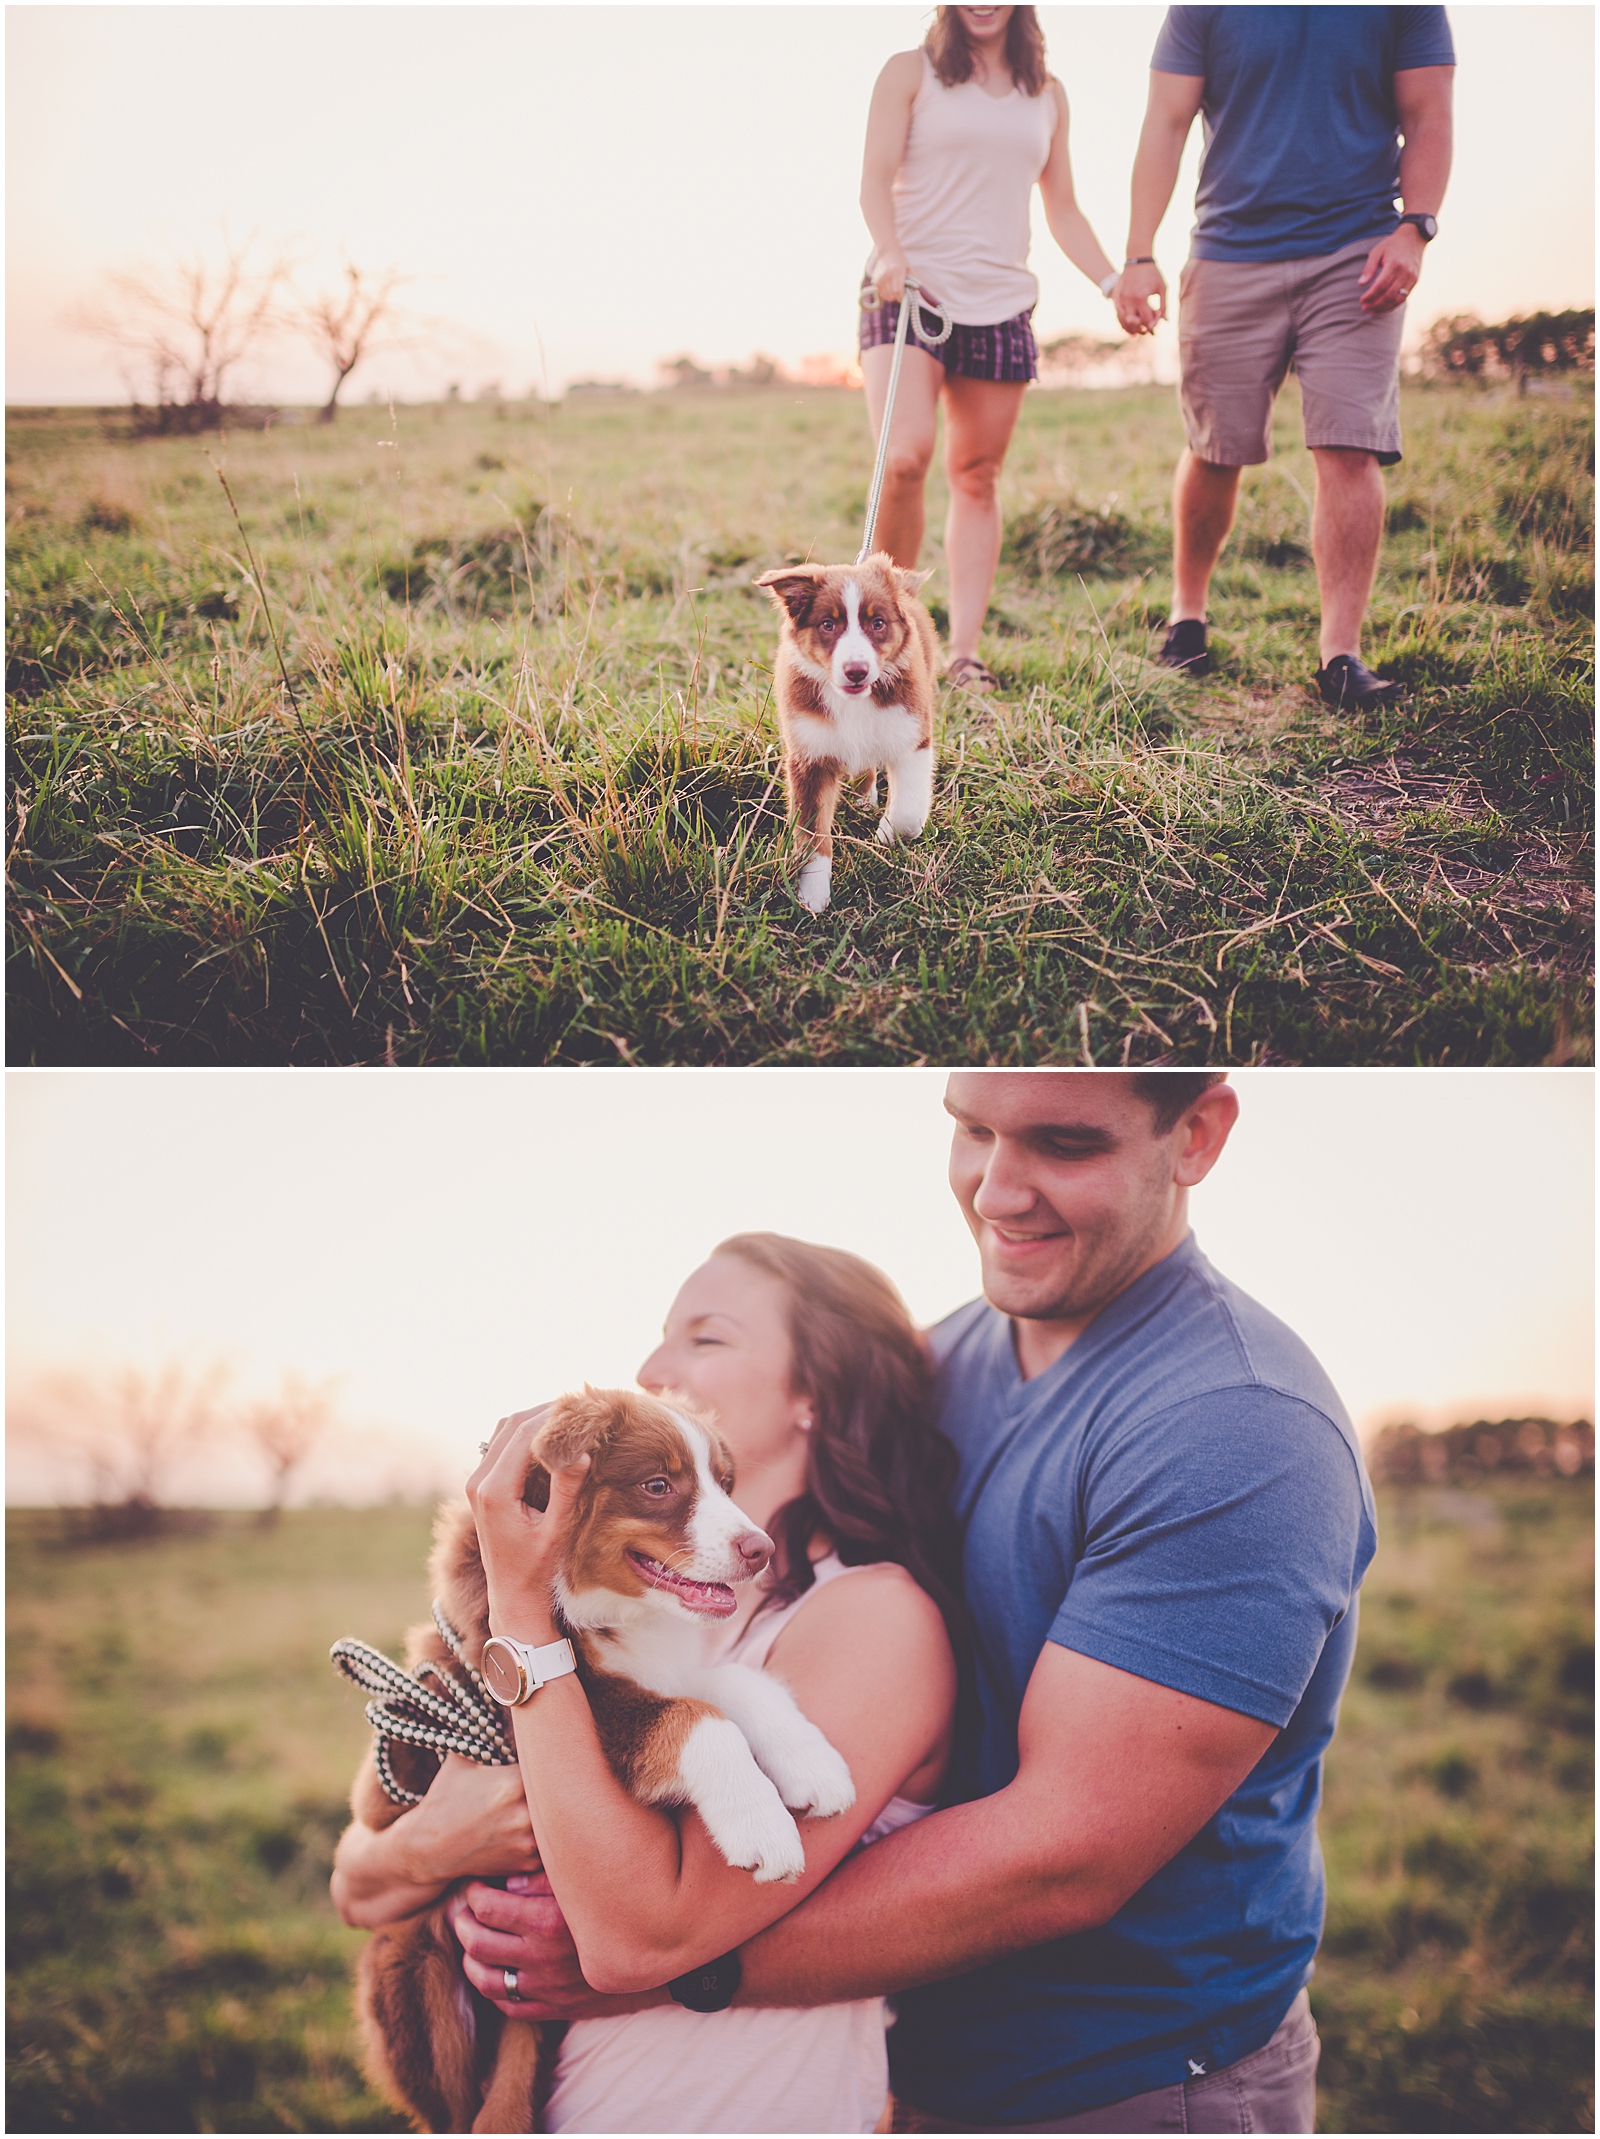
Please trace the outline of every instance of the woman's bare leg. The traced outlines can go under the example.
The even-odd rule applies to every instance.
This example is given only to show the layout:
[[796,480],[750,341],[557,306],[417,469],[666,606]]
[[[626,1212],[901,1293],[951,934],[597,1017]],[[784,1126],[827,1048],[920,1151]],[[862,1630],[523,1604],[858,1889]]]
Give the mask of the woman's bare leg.
[[946,410],[946,463],[951,495],[945,535],[950,589],[950,651],[952,658],[975,657],[998,563],[1001,535],[998,477],[1020,410],[1026,385],[948,375],[944,383]]
[[[898,566],[916,568],[925,526],[925,480],[934,452],[938,398],[945,374],[942,364],[908,342],[903,354],[888,455],[873,547],[888,551]],[[861,351],[863,381],[876,452],[886,400],[893,355],[892,346],[880,345]]]

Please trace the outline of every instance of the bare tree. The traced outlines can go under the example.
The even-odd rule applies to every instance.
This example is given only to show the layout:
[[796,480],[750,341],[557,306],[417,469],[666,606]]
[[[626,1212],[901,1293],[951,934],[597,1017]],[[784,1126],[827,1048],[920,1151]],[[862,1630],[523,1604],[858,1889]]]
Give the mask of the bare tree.
[[133,1367],[102,1375],[57,1375],[40,1384],[13,1414],[12,1430],[46,1454],[63,1455],[78,1466],[102,1530],[130,1534],[159,1528],[173,1466],[216,1431],[227,1370],[220,1362],[195,1369],[178,1361],[151,1372]]
[[335,421],[339,393],[347,377],[362,360],[379,350],[403,346],[396,332],[401,317],[393,293],[408,279],[392,267],[370,279],[363,270],[347,261],[343,291],[320,294],[305,301],[298,315],[298,324],[333,368],[334,376],[330,396],[319,412],[319,423]]
[[286,1499],[290,1476],[306,1459],[331,1422],[333,1381],[310,1384],[291,1370],[285,1373],[278,1395],[250,1405],[245,1417],[249,1429],[271,1469],[271,1499],[261,1518],[268,1527],[277,1521]]
[[147,266],[110,275],[108,296],[76,314],[76,324],[112,344],[131,382],[135,407],[139,406],[139,377],[148,383],[161,430],[197,430],[217,427],[222,422],[227,382],[244,360],[286,323],[281,300],[291,261],[282,251],[255,265],[253,238],[242,245],[227,244],[219,264],[198,254],[166,266]]

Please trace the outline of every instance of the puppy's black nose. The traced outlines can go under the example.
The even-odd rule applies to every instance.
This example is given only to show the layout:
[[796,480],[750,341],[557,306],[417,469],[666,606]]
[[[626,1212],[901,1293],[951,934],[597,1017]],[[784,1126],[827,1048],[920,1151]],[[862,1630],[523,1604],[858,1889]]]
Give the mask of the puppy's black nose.
[[844,667],[843,673],[847,682],[853,685],[858,685],[865,682],[869,672],[866,664],[858,663],[847,663]]

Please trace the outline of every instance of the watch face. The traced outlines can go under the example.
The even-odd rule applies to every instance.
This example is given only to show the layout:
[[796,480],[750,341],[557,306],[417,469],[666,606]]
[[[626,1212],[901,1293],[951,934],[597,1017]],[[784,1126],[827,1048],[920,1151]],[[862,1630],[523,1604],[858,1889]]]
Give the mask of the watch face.
[[485,1683],[493,1697],[504,1705],[516,1705],[523,1696],[525,1680],[520,1661],[508,1643],[499,1637],[492,1637],[485,1645],[482,1656],[482,1671]]

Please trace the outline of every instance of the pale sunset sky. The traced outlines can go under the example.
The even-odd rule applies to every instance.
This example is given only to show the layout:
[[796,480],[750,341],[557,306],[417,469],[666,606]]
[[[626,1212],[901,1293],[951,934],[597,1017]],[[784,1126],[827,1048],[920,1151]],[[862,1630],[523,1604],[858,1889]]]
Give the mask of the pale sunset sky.
[[[348,390],[422,398],[497,381],[514,394],[594,375],[653,383],[658,360],[683,352],[723,365],[765,350],[786,362],[852,350],[856,285],[869,243],[856,201],[867,99],[885,58],[920,41],[931,10],[911,5],[610,5],[21,5],[7,9],[7,399],[14,403],[126,400],[115,355],[70,325],[112,271],[220,249],[224,234],[297,248],[308,285],[332,284],[341,258],[407,272],[412,310],[451,324],[448,337],[357,374]],[[1594,298],[1593,8],[1575,5],[1452,5],[1459,63],[1456,172],[1412,313],[1413,336],[1438,315],[1588,305]],[[1074,165],[1082,205],[1114,258],[1125,240],[1127,188],[1159,6],[1041,6],[1051,59],[1072,105]],[[1043,284],[1036,329],[1115,337],[1111,310],[1048,239],[1036,202],[1033,263]],[[320,399],[322,371],[286,339],[234,382],[237,398]],[[1158,246],[1172,281],[1187,247],[1199,126]],[[1170,327],[1157,345],[1164,373],[1175,360]]]
[[[728,1233],[765,1228],[848,1247],[884,1267],[926,1324],[977,1293],[977,1253],[944,1179],[949,1140],[940,1070],[806,1071],[21,1071],[7,1077],[9,1384],[18,1419],[41,1374],[228,1360],[238,1391],[267,1390],[287,1367],[313,1380],[337,1376],[341,1412],[367,1435],[308,1470],[303,1489],[362,1497],[459,1487],[496,1417],[582,1382],[629,1385],[681,1280]],[[1218,1267],[1291,1325],[1315,1350],[1364,1429],[1403,1415],[1433,1426],[1484,1415],[1593,1415],[1593,1074],[1584,1070],[1236,1071],[1243,1113],[1228,1150],[1191,1202],[1198,1242]],[[70,1467],[12,1433],[7,1491],[22,1500],[76,1490]],[[261,1467],[244,1456],[187,1481],[193,1499],[260,1498]]]

